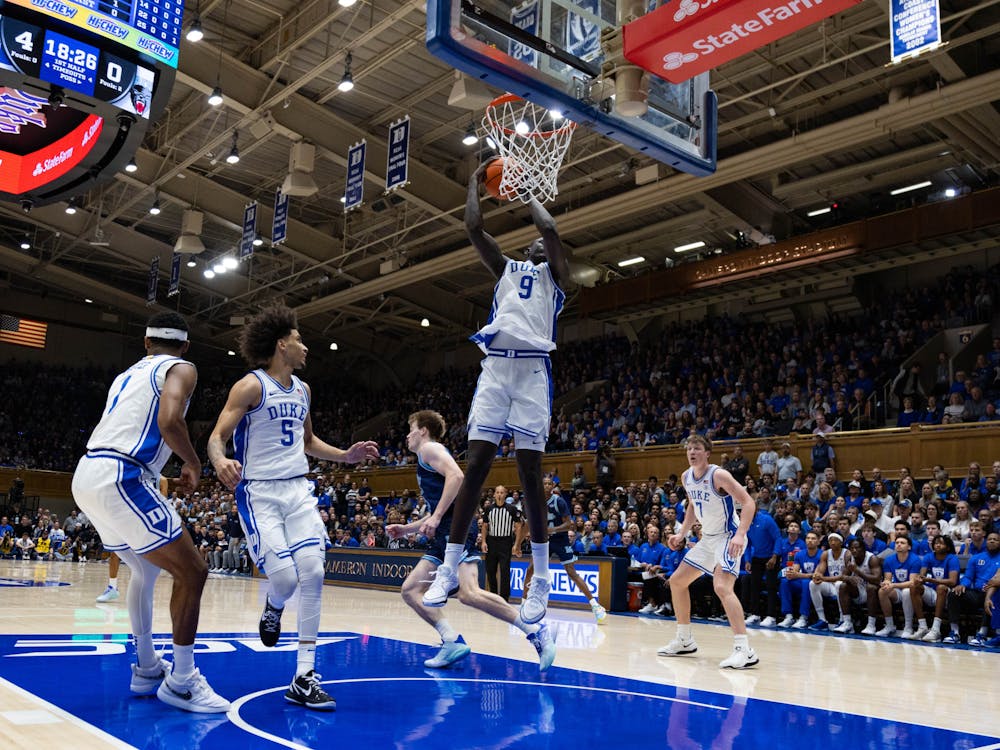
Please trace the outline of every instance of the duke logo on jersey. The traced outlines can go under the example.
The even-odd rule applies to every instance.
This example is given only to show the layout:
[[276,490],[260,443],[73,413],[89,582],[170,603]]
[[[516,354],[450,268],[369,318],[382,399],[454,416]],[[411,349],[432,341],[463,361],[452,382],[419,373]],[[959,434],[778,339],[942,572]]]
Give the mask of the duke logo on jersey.
[[301,381],[293,374],[291,385],[287,388],[259,368],[251,373],[261,382],[261,403],[243,416],[234,433],[235,457],[243,465],[243,480],[272,479],[286,479],[305,475],[308,470],[308,462],[304,450],[304,422],[309,414],[309,399]]

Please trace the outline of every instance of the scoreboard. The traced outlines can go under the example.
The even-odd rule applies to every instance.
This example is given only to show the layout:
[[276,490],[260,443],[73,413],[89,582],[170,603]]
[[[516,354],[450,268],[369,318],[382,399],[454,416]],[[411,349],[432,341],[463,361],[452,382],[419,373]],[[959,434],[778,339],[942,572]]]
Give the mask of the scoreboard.
[[0,0],[0,196],[19,198],[25,207],[63,199],[93,186],[99,180],[109,178],[133,156],[150,122],[165,108],[176,74],[184,6],[183,0]]

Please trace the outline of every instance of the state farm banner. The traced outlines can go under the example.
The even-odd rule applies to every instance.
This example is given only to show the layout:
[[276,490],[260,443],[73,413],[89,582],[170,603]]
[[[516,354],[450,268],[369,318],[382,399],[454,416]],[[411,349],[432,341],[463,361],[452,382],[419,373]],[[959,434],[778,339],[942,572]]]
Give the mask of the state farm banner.
[[623,27],[624,55],[627,60],[670,82],[680,83],[832,15],[858,4],[859,0],[687,0],[667,4]]

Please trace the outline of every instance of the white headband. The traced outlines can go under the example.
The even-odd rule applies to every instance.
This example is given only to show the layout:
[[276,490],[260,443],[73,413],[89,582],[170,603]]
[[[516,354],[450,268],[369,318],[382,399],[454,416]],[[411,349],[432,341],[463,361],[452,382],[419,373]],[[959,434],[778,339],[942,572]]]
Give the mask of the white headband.
[[844,541],[843,536],[836,532],[833,532],[828,535],[828,539],[835,537],[839,539],[842,543]]
[[188,332],[180,329],[165,327],[146,327],[145,336],[149,338],[165,339],[170,340],[175,340],[183,342],[188,340]]

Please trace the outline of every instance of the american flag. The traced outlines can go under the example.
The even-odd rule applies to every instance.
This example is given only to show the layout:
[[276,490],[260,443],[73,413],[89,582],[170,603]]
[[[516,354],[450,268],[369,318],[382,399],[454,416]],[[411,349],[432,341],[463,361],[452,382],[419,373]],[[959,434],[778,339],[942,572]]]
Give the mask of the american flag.
[[0,342],[44,349],[46,344],[47,324],[40,322],[22,319],[12,315],[2,314],[0,318]]

